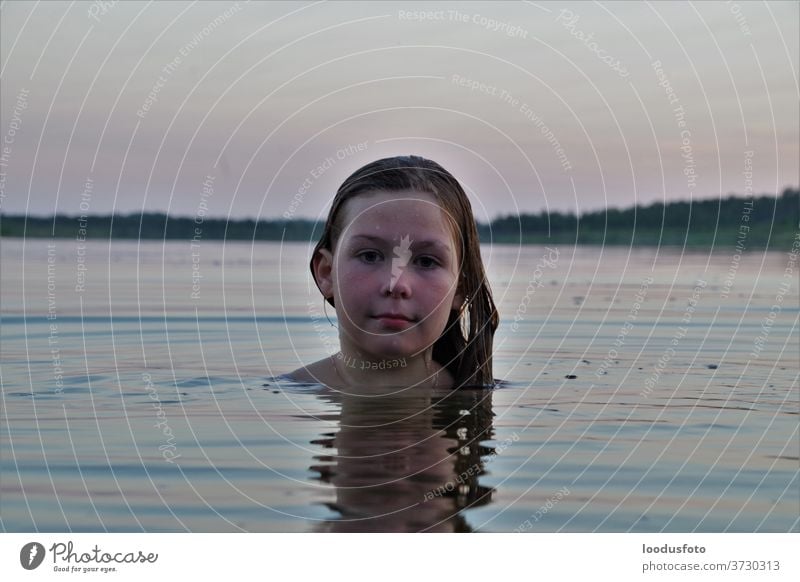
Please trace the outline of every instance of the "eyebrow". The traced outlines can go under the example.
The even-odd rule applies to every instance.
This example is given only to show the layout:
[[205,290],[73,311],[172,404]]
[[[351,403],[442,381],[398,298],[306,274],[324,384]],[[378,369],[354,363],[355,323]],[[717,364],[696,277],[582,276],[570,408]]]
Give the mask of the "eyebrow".
[[[451,247],[437,240],[421,240],[411,239],[411,243],[416,249],[435,248],[447,252],[451,252]],[[373,243],[378,243],[395,245],[396,241],[392,240],[390,241],[381,237],[363,234],[360,234],[352,236],[352,240],[363,239]]]

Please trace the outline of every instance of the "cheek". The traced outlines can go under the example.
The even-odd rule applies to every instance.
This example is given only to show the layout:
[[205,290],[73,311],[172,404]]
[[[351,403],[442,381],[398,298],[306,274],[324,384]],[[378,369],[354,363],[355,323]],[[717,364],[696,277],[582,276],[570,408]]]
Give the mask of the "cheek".
[[343,264],[334,277],[334,295],[336,299],[337,306],[341,305],[349,310],[359,307],[363,307],[365,299],[374,293],[372,283],[372,278],[361,269],[355,268],[348,268]]
[[348,287],[353,278],[358,276],[357,271],[352,264],[345,260],[338,260],[334,262],[333,275],[334,282],[342,288]]
[[429,281],[421,287],[425,297],[425,303],[431,311],[442,312],[447,319],[447,313],[451,310],[452,298],[455,293],[455,286],[453,282],[450,278],[443,278],[445,279]]
[[359,293],[358,291],[369,285],[372,280],[375,276],[368,270],[356,265],[342,265],[336,274],[335,280],[341,289],[347,289],[351,292]]

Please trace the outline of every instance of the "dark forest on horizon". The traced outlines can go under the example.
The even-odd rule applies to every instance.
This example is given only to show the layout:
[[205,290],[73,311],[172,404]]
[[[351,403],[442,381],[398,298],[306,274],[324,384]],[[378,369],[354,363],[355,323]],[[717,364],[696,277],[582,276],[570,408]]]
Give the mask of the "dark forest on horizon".
[[[764,195],[750,198],[733,195],[726,198],[691,201],[659,202],[620,210],[611,208],[578,215],[558,212],[501,216],[487,224],[477,223],[481,242],[505,244],[601,244],[634,246],[671,245],[698,247],[742,247],[746,250],[789,248],[800,227],[800,189],[787,188],[780,196]],[[0,237],[58,238],[94,240],[123,239],[148,240],[317,241],[323,225],[309,219],[233,220],[214,218],[173,217],[162,213],[143,214],[36,217],[20,215],[0,215]]]

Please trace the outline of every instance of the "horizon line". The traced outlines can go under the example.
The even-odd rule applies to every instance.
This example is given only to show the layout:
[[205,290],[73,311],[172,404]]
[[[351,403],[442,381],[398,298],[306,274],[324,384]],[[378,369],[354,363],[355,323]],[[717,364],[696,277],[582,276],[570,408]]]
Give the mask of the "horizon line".
[[[489,222],[510,217],[533,216],[544,214],[556,214],[580,216],[612,210],[623,211],[633,210],[637,208],[647,208],[656,205],[664,205],[686,203],[696,203],[737,199],[779,198],[787,192],[795,192],[800,193],[800,186],[786,186],[779,192],[774,193],[748,194],[731,193],[714,197],[695,199],[678,199],[667,201],[658,200],[645,203],[637,203],[624,207],[610,206],[584,211],[579,214],[572,210],[564,211],[560,210],[550,211],[543,209],[536,211],[515,213],[499,214],[489,220]],[[171,214],[162,210],[148,210],[105,213],[71,214],[59,212],[47,215],[26,214],[22,213],[16,214],[9,213],[4,209],[0,207],[0,217],[17,218],[23,217],[33,219],[78,218],[82,216],[103,217],[125,217],[151,215],[158,215],[165,216],[171,219],[184,219],[195,220],[198,216]],[[273,222],[290,222],[295,221],[324,222],[325,218],[316,219],[304,216],[290,216],[280,215],[273,217],[262,217],[258,218],[250,217],[212,216],[204,215],[202,220]]]

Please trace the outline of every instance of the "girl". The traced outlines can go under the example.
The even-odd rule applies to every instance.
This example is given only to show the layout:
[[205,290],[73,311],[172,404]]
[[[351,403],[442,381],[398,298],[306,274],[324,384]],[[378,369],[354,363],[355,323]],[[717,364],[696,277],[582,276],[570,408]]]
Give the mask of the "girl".
[[417,156],[401,156],[374,161],[358,170],[345,180],[335,196],[321,237],[312,254],[310,269],[323,298],[336,309],[341,352],[294,371],[289,376],[294,380],[347,388],[405,386],[452,388],[493,385],[492,364],[492,342],[499,320],[481,259],[478,235],[470,203],[458,181],[436,162]]

